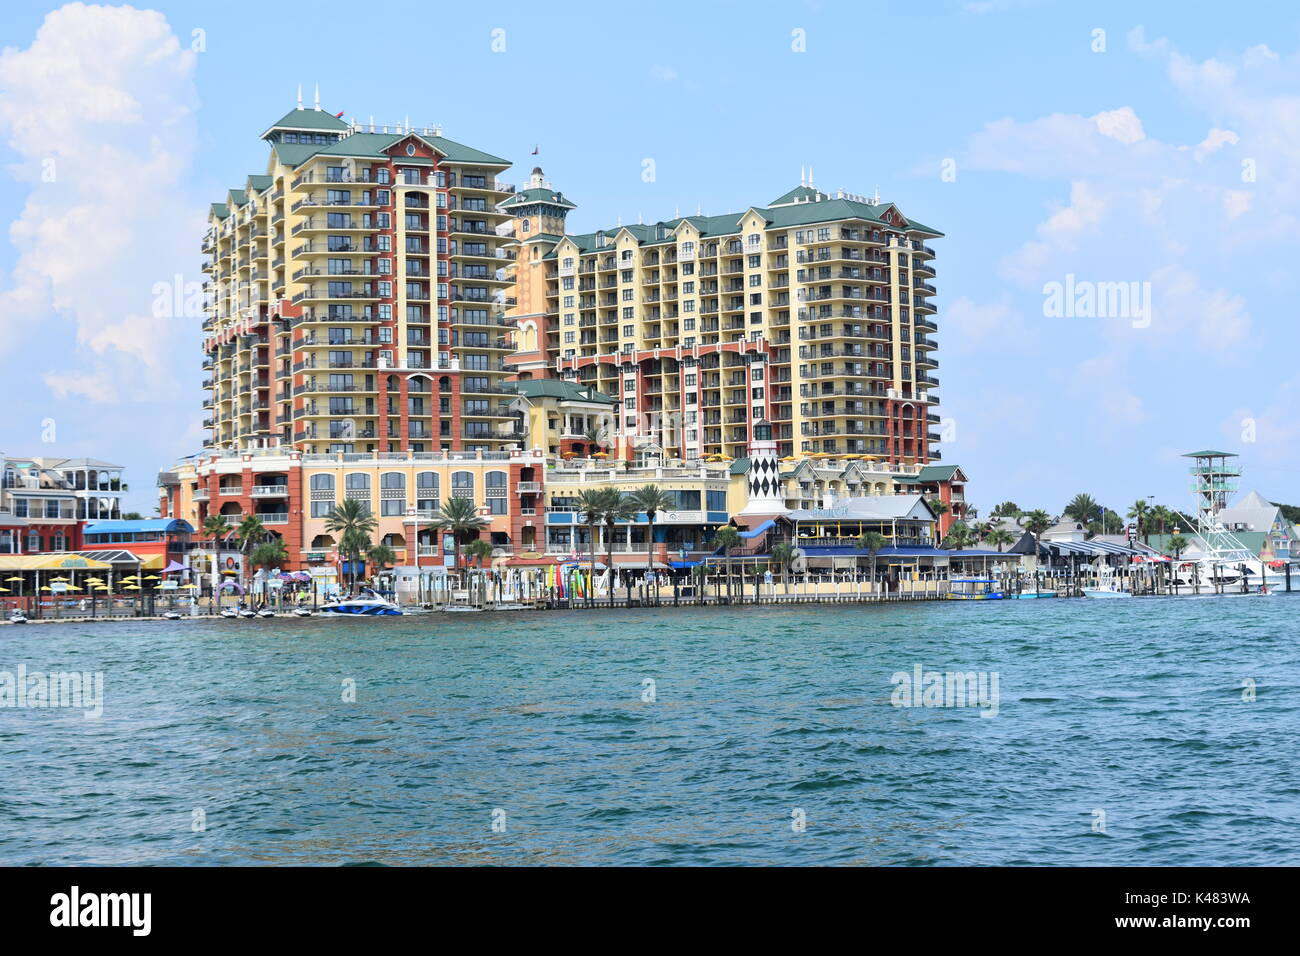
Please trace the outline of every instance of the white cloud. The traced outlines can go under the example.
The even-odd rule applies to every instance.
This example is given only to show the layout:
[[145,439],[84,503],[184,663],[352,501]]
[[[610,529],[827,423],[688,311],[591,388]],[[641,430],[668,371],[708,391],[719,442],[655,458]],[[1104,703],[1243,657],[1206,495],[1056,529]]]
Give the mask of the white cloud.
[[182,47],[161,13],[75,3],[49,13],[29,47],[0,51],[0,131],[20,160],[8,170],[15,180],[31,184],[28,199],[8,234],[18,256],[0,296],[7,345],[58,358],[46,382],[57,395],[80,394],[102,401],[142,398],[176,386],[168,369],[184,319],[156,319],[151,312],[153,284],[192,269],[197,258],[192,251],[202,227],[202,207],[185,201],[179,186],[191,163],[196,135],[195,55]]
[[1130,144],[1141,141],[1146,137],[1141,121],[1131,107],[1126,106],[1119,109],[1101,112],[1091,117],[1102,134],[1125,144]]
[[654,65],[651,71],[652,77],[659,82],[671,82],[679,78],[676,70],[671,67],[664,65]]
[[1215,128],[1211,128],[1203,141],[1197,145],[1195,154],[1198,161],[1202,160],[1209,154],[1217,151],[1226,145],[1237,145],[1240,141],[1239,135],[1232,131]]

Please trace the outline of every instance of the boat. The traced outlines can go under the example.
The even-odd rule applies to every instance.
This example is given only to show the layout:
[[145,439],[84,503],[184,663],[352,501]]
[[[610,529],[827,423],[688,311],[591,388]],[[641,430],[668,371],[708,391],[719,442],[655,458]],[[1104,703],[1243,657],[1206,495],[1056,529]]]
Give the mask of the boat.
[[221,617],[230,619],[234,619],[240,616],[239,611],[233,608],[228,607],[222,609],[220,613]]
[[299,617],[308,617],[313,616],[313,612],[311,608],[303,606],[298,606],[293,609],[292,614]]
[[8,616],[9,623],[14,624],[25,624],[29,622],[27,618],[19,609],[14,609]]
[[1112,584],[1098,587],[1086,587],[1081,589],[1085,597],[1094,598],[1131,598],[1133,595],[1129,592],[1121,590],[1116,586]]
[[1008,599],[1037,599],[1054,598],[1058,596],[1057,592],[1053,590],[1025,590],[1018,592],[1009,592],[1004,596]]
[[257,616],[257,613],[251,609],[242,609],[238,612],[238,616],[242,618],[253,618]]
[[168,610],[163,613],[162,617],[167,620],[181,620],[182,616],[177,610]]
[[493,610],[502,611],[509,611],[526,610],[530,607],[524,603],[516,602],[499,602],[493,606]]
[[403,611],[398,605],[382,597],[369,588],[362,588],[362,597],[339,600],[322,605],[319,610],[322,614],[361,616],[379,616],[402,615]]
[[272,618],[276,616],[276,612],[269,608],[264,608],[256,612],[259,618]]
[[951,579],[948,598],[954,600],[999,600],[1005,597],[1003,592],[995,589],[997,582],[993,579],[979,578],[969,579]]

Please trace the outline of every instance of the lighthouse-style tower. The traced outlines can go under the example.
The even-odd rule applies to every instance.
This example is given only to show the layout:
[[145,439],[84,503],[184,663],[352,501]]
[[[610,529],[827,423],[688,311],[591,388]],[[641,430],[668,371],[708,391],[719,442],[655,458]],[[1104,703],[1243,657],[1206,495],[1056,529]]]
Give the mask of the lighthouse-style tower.
[[770,515],[784,513],[786,509],[780,483],[776,443],[772,438],[772,426],[764,419],[754,425],[751,440],[748,446],[750,466],[747,478],[748,502],[740,514],[757,514]]

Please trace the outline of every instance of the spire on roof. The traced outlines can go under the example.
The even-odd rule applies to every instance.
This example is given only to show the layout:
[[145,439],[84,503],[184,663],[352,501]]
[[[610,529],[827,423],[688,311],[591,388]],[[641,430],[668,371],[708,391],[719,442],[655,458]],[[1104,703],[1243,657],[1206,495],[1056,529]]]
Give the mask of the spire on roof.
[[806,186],[806,167],[801,164],[800,183],[801,186]]
[[808,168],[808,178],[807,185],[810,187],[814,186],[813,171],[811,165]]
[[314,108],[317,112],[321,110],[320,99],[319,83],[316,83],[315,88]]
[[297,109],[301,110],[303,108],[302,87],[301,81],[298,85],[297,96]]

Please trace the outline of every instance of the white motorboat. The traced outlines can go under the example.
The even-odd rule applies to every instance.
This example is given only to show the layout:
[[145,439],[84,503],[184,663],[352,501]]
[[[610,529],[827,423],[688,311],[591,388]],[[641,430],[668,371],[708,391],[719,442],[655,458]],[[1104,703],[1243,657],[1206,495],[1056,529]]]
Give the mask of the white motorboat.
[[256,612],[259,618],[272,618],[276,616],[276,612],[268,607]]
[[163,613],[162,617],[167,620],[181,620],[182,616],[177,610],[168,610]]
[[221,618],[236,619],[240,616],[239,611],[233,608],[228,607],[221,610],[220,614]]
[[369,588],[361,588],[363,596],[326,603],[319,608],[321,614],[359,616],[381,616],[402,615],[403,611],[398,605],[382,597]]
[[238,616],[242,618],[255,618],[258,613],[250,609],[242,609],[238,612]]
[[1094,598],[1132,598],[1133,595],[1129,592],[1118,589],[1115,585],[1103,586],[1090,588],[1084,587],[1082,591],[1085,597]]
[[293,609],[292,614],[299,617],[308,617],[313,616],[313,612],[311,608],[303,606],[298,606]]
[[24,624],[28,623],[27,617],[19,610],[15,608],[8,616],[8,621],[12,624]]

